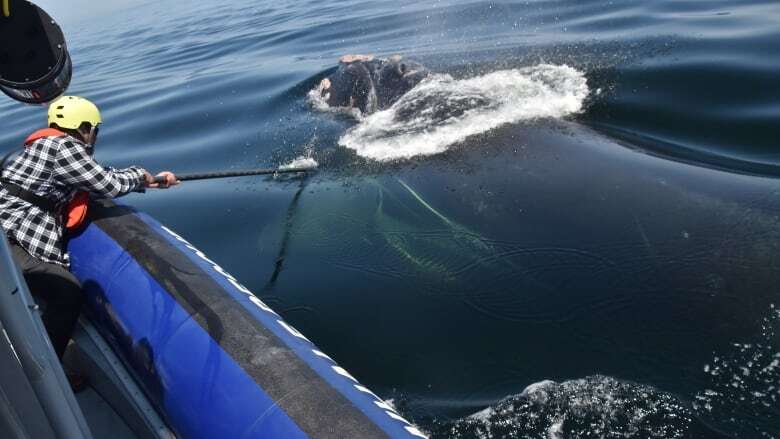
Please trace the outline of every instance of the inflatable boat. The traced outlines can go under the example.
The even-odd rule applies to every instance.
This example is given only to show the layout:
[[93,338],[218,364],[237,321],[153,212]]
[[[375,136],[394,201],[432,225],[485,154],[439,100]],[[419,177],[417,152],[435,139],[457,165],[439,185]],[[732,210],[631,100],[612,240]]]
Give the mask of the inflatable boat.
[[[130,207],[102,200],[91,204],[88,224],[68,241],[73,273],[80,279],[87,297],[85,312],[65,360],[66,366],[88,376],[91,397],[73,396],[45,337],[36,309],[3,241],[3,298],[0,302],[0,321],[6,336],[0,348],[1,385],[6,396],[12,386],[21,384],[19,400],[0,401],[0,432],[3,437],[41,437],[51,433],[56,437],[103,437],[106,428],[113,437],[248,438],[409,438],[426,436],[307,339],[231,275],[177,233]],[[20,318],[19,309],[32,310],[27,320]],[[96,412],[109,411],[109,418]]]

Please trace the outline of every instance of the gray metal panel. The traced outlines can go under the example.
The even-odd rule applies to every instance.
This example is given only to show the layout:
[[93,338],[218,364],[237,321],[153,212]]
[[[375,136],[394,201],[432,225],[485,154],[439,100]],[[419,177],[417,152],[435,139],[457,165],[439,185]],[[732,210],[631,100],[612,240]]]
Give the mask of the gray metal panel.
[[24,372],[14,349],[6,335],[4,327],[0,321],[0,438],[46,438],[55,436],[46,416]]
[[63,371],[49,341],[38,312],[21,274],[10,253],[5,233],[0,233],[0,290],[0,321],[4,326],[8,341],[13,348],[20,368],[29,383],[33,393],[23,392],[19,395],[12,395],[10,408],[16,404],[15,397],[23,404],[25,399],[34,395],[46,416],[46,420],[40,419],[41,423],[48,423],[58,438],[92,438],[91,433],[66,379]]

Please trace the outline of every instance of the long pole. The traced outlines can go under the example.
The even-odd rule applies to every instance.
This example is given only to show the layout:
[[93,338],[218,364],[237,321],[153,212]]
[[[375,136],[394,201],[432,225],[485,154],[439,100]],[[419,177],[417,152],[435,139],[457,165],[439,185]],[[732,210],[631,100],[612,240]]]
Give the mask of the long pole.
[[[307,167],[305,168],[263,168],[240,170],[226,171],[222,171],[203,173],[177,174],[177,180],[182,181],[201,180],[243,176],[264,175],[309,172],[314,170],[314,167]],[[166,179],[157,177],[155,181],[159,183],[164,183]]]

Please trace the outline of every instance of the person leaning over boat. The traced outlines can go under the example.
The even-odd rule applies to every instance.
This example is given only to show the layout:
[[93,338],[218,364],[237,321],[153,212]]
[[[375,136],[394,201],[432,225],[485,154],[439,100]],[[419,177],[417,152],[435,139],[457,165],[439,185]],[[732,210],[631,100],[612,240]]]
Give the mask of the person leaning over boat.
[[79,281],[69,270],[69,259],[64,240],[65,228],[64,207],[79,193],[94,197],[113,198],[146,188],[165,188],[179,183],[172,172],[162,172],[156,176],[165,178],[165,184],[155,183],[155,178],[142,168],[134,166],[124,169],[105,168],[93,159],[93,151],[102,119],[98,109],[91,101],[75,96],[62,96],[50,105],[48,115],[49,128],[34,132],[25,142],[24,151],[1,170],[0,179],[0,222],[10,242],[13,255],[23,273],[29,288],[36,300],[46,302],[42,318],[56,354],[61,360],[74,329],[84,298]]

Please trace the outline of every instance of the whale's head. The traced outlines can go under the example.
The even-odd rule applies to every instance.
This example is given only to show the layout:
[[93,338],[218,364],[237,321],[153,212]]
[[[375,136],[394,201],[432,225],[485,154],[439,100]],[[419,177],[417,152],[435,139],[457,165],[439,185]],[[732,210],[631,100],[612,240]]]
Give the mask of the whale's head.
[[376,90],[378,102],[380,108],[385,108],[391,105],[403,95],[413,88],[429,75],[429,70],[419,63],[412,61],[403,60],[399,57],[392,57],[382,66],[377,75],[377,81]]
[[359,108],[363,114],[367,114],[377,110],[377,99],[371,69],[362,61],[352,61],[348,62],[340,61],[339,68],[330,76],[322,80],[318,87],[321,98],[332,108]]
[[342,57],[339,61],[339,67],[333,74],[321,81],[317,89],[320,99],[326,102],[329,108],[337,108],[358,109],[365,115],[387,108],[428,76],[429,72],[425,67],[415,61],[407,61],[396,55],[386,59],[377,59],[367,55],[350,55]]

